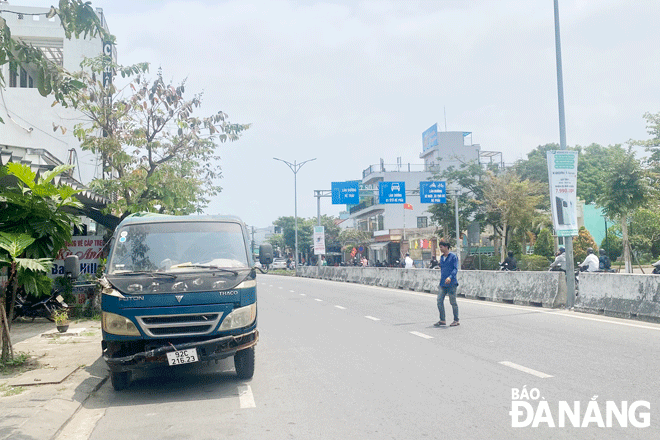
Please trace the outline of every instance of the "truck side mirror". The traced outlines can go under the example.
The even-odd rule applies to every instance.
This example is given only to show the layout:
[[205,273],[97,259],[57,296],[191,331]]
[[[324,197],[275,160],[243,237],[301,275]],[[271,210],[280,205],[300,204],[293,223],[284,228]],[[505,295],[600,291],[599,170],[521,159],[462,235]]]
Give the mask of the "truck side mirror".
[[64,263],[65,270],[65,274],[70,276],[73,279],[77,279],[80,274],[80,268],[79,257],[76,255],[70,255],[65,258],[65,265]]
[[272,245],[268,243],[260,244],[259,251],[259,262],[263,265],[268,265],[272,264],[273,260],[273,249]]

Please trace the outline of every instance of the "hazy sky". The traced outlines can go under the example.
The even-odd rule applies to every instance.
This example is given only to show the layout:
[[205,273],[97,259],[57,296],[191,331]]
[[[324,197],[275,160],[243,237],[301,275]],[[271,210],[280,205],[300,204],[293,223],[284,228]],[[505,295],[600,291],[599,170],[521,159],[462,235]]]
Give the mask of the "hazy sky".
[[[249,226],[266,227],[279,217],[294,215],[294,174],[274,156],[291,162],[317,158],[298,172],[298,217],[316,217],[317,205],[312,190],[330,188],[333,181],[360,180],[364,169],[380,160],[393,165],[399,156],[404,163],[421,164],[422,132],[437,122],[439,130],[449,131],[468,131],[483,150],[501,151],[506,164],[521,158],[539,145],[559,141],[553,0],[323,1],[169,1],[93,0],[91,5],[103,8],[111,31],[116,36],[119,64],[150,61],[152,75],[162,66],[165,78],[177,81],[187,77],[187,91],[205,92],[200,116],[225,111],[233,122],[253,124],[238,142],[220,145],[223,193],[207,208],[207,213],[238,214]],[[612,144],[648,138],[643,113],[660,111],[660,36],[657,25],[660,14],[660,0],[559,0],[568,145]],[[346,206],[332,205],[330,199],[321,199],[321,214],[337,215]],[[52,2],[10,0],[10,4],[49,6]]]

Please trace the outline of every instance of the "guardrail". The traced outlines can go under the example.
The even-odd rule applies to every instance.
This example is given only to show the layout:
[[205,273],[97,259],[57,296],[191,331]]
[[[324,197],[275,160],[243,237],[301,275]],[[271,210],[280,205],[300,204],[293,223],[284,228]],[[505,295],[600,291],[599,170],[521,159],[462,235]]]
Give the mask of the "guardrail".
[[[509,272],[487,271],[459,271],[457,295],[468,298],[552,308],[566,306],[566,286],[563,272]],[[440,270],[366,267],[317,267],[305,266],[297,269],[298,276],[336,281],[350,282],[416,291],[434,293],[438,293],[440,280]]]
[[[656,275],[581,272],[580,276],[579,289],[574,308],[577,311],[660,323],[660,276]],[[564,272],[502,271],[485,271],[471,270],[458,272],[458,284],[457,295],[467,298],[524,305],[539,306],[550,308],[566,307],[566,285]],[[365,267],[309,267],[298,267],[296,274],[303,277],[349,282],[432,293],[438,293],[440,278],[440,270]]]

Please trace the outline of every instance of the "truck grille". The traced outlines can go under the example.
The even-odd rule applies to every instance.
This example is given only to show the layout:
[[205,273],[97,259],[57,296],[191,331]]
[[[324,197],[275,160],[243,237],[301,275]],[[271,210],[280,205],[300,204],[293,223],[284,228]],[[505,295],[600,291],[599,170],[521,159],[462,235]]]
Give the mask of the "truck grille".
[[168,315],[154,316],[140,316],[136,317],[141,327],[147,335],[154,337],[173,336],[192,336],[208,334],[212,332],[217,326],[222,314],[216,313],[204,313],[202,314]]

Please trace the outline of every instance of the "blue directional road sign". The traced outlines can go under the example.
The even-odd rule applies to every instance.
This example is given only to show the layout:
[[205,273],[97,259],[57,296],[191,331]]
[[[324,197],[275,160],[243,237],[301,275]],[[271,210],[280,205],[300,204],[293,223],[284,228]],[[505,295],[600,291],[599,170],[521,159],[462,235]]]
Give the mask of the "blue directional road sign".
[[421,181],[420,184],[420,203],[446,203],[446,181]]
[[332,182],[331,184],[332,204],[342,204],[355,205],[359,204],[359,181],[349,181],[345,182]]
[[379,182],[379,204],[405,203],[406,201],[405,182],[401,181],[402,182]]

